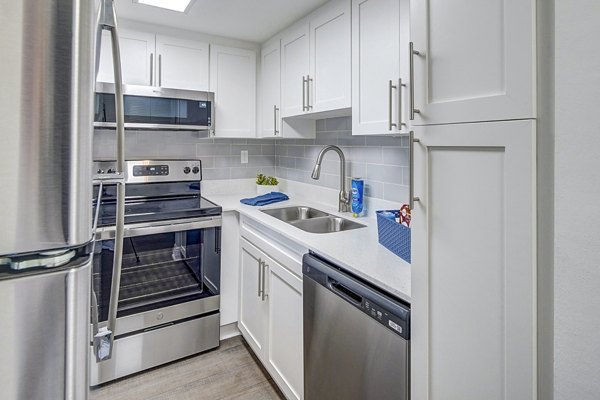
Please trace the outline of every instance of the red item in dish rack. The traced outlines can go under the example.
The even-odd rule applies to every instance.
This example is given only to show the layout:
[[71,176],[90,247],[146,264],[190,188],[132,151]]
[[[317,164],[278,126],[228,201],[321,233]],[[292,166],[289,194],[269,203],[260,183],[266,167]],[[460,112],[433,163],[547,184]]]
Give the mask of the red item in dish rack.
[[407,227],[410,227],[411,219],[411,211],[409,205],[405,204],[401,207],[400,212],[400,220],[399,222],[403,225]]

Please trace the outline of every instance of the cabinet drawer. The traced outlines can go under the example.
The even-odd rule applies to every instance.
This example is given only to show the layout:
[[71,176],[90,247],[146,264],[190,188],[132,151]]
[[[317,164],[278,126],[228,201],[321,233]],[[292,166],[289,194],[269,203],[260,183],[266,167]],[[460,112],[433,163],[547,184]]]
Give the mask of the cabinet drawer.
[[240,232],[241,236],[268,254],[276,261],[283,265],[297,276],[302,278],[302,258],[304,254],[308,252],[308,249],[289,239],[275,232],[264,225],[250,218],[242,216]]

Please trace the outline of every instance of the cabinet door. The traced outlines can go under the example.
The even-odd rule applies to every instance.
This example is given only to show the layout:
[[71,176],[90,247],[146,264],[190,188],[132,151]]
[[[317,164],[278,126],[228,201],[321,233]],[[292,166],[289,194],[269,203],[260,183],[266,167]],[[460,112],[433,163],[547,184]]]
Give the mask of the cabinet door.
[[280,49],[281,41],[277,38],[263,47],[261,53],[261,83],[262,87],[261,120],[261,136],[267,138],[281,136],[281,53]]
[[262,262],[266,260],[266,256],[262,252],[245,240],[241,238],[240,245],[240,302],[238,327],[246,340],[259,358],[263,359],[266,355],[268,308],[265,296],[264,300],[260,292],[263,280],[263,271]]
[[312,112],[329,111],[351,107],[351,20],[350,15],[351,9],[349,0],[335,0],[320,8],[310,19],[310,82],[308,95],[308,104]]
[[302,280],[291,272],[271,259],[268,259],[268,286],[267,291],[269,299],[269,316],[268,335],[269,339],[268,352],[268,368],[271,374],[288,399],[303,399],[303,307],[302,294]]
[[421,141],[415,144],[415,195],[420,198],[413,211],[412,246],[411,382],[412,399],[478,399],[497,400],[534,399],[536,390],[536,263],[534,250],[536,245],[535,217],[535,121],[515,121],[424,127],[414,127],[415,137]]
[[[119,29],[119,40],[123,83],[135,85],[152,85],[152,76],[154,72],[155,35],[150,33],[130,31],[123,29]],[[103,31],[102,36],[100,60],[97,81],[114,83],[111,36],[109,32]]]
[[234,323],[238,321],[240,270],[240,253],[239,246],[240,242],[239,223],[239,215],[235,212],[226,212],[222,213],[221,266],[220,305],[220,325],[222,326]]
[[389,134],[407,133],[408,68],[409,0],[352,0],[352,134]]
[[488,0],[476,1],[460,0],[450,3],[446,0],[420,0],[411,3],[411,30],[415,50],[421,54],[414,57],[415,79],[415,107],[421,111],[415,116],[414,124],[433,124],[535,118],[535,2],[531,0]]
[[157,76],[156,85],[167,88],[208,91],[209,85],[209,45],[205,43],[158,35],[156,38],[157,62]]
[[256,137],[256,51],[220,46],[211,46],[210,77],[210,90],[215,93],[215,136],[226,137]]
[[298,115],[303,114],[306,110],[306,87],[304,81],[310,73],[309,62],[309,24],[306,22],[295,27],[288,31],[283,37],[281,44],[281,89],[282,117]]

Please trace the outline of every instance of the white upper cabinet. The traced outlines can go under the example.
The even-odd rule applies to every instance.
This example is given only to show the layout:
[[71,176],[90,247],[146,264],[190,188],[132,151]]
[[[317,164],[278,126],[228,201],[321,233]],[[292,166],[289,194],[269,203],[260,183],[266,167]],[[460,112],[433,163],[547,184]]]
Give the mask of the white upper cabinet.
[[261,53],[261,97],[260,118],[261,122],[260,137],[267,138],[275,138],[279,137],[292,138],[308,138],[315,137],[316,133],[316,124],[315,120],[294,118],[286,120],[282,119],[281,104],[281,40],[279,36],[264,44]]
[[281,60],[281,43],[279,37],[263,45],[261,53],[261,85],[262,89],[261,116],[261,136],[266,138],[281,136]]
[[[125,29],[119,30],[123,83],[135,85],[158,86],[167,88],[208,91],[209,86],[209,47],[207,43],[168,37],[145,32],[130,31]],[[101,82],[114,82],[112,62],[112,50],[110,33],[103,32],[102,37],[100,63],[97,80]]]
[[296,116],[306,114],[322,117],[347,114],[351,105],[351,35],[350,0],[332,0],[282,33],[281,48],[281,89],[282,117]]
[[349,0],[335,0],[329,2],[314,13],[309,22],[310,32],[310,69],[307,99],[307,104],[310,112],[321,112],[351,107],[351,5]]
[[209,45],[205,43],[158,35],[156,36],[157,70],[157,76],[154,85],[167,88],[208,91],[209,86]]
[[359,135],[374,134],[391,134],[408,133],[408,110],[407,106],[408,94],[408,52],[410,16],[409,12],[409,0],[352,0],[352,132]]
[[[155,43],[155,35],[150,33],[130,31],[125,29],[119,29],[119,42],[122,68],[122,78],[124,84],[143,85],[152,85],[152,77],[154,65]],[[114,83],[111,36],[109,32],[103,31],[102,36],[100,60],[97,81]]]
[[415,157],[414,167],[415,187],[414,193],[419,199],[412,213],[411,382],[412,400],[444,399],[536,400],[536,285],[535,174],[536,168],[535,145],[536,121],[519,121],[443,125],[415,127],[414,135],[420,142],[414,143]]
[[309,73],[309,25],[307,20],[285,32],[281,42],[281,87],[282,117],[294,116],[302,114],[308,110],[307,103],[307,81]]
[[256,52],[251,50],[219,46],[211,46],[210,57],[210,91],[215,92],[215,136],[226,137],[256,137]]
[[421,112],[414,115],[415,125],[535,118],[535,2],[531,0],[482,0],[478,1],[460,0],[449,2],[445,0],[420,0],[411,3],[411,33],[415,51],[419,53],[414,55],[414,107]]

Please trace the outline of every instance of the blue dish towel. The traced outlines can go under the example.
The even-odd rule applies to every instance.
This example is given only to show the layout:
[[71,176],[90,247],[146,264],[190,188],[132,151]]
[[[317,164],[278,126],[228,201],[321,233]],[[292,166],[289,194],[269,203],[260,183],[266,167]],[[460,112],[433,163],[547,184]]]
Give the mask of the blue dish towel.
[[241,203],[253,206],[262,206],[283,201],[290,199],[286,194],[279,192],[272,192],[252,198],[248,198],[240,199]]

